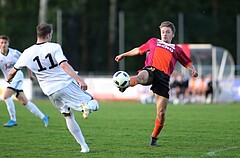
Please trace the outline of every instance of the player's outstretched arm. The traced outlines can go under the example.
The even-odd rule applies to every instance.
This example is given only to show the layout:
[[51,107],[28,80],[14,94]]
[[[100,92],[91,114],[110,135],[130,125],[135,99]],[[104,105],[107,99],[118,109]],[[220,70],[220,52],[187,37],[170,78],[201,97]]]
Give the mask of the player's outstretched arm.
[[115,57],[115,61],[119,62],[120,60],[127,56],[134,56],[139,54],[139,49],[137,48],[133,48],[133,49],[127,52],[121,54]]
[[83,90],[87,90],[87,84],[81,79],[79,75],[76,74],[76,73],[70,64],[69,65],[67,61],[64,62],[63,61],[60,65],[65,72],[77,81],[80,86]]

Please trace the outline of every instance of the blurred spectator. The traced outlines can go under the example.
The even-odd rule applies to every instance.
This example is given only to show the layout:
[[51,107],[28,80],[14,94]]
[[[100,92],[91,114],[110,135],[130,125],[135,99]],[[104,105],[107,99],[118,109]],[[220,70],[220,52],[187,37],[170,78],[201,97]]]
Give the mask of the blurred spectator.
[[[213,85],[212,78],[211,74],[208,74],[205,79],[206,84],[207,86],[205,94],[206,102],[208,104],[212,103],[213,101]],[[216,81],[216,88],[215,92],[218,96],[221,92],[221,90],[219,86],[218,81]]]
[[205,95],[207,86],[205,81],[204,77],[192,78],[194,77],[190,78],[188,92],[186,92],[186,98],[187,98],[189,99],[185,102],[198,103],[205,103]]
[[208,104],[212,102],[213,98],[213,91],[212,82],[212,78],[210,74],[206,76],[205,81],[207,86],[205,94],[206,102]]
[[185,103],[186,97],[185,99],[186,94],[185,96],[186,91],[188,88],[188,82],[189,82],[187,78],[182,74],[179,74],[175,71],[171,77],[170,87],[171,89],[171,94],[172,100],[174,104],[183,103]]

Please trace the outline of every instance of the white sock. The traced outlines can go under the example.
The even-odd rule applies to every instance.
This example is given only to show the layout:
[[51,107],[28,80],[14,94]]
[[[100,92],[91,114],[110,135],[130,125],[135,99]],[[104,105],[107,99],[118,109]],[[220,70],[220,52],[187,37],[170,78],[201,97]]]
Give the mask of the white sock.
[[78,143],[82,148],[87,147],[87,145],[85,141],[84,137],[81,131],[80,127],[77,123],[76,121],[73,113],[71,113],[71,116],[69,116],[65,117],[67,128],[68,126],[68,129]]
[[95,100],[90,100],[87,104],[88,108],[94,111],[97,111],[99,109],[99,105],[97,101]]
[[11,97],[6,99],[5,100],[5,104],[6,102],[8,113],[9,111],[10,118],[11,120],[16,121],[16,115],[15,106],[13,101]]
[[30,112],[34,114],[38,117],[42,119],[43,119],[45,115],[38,109],[36,105],[29,101],[28,101],[26,105],[25,106]]

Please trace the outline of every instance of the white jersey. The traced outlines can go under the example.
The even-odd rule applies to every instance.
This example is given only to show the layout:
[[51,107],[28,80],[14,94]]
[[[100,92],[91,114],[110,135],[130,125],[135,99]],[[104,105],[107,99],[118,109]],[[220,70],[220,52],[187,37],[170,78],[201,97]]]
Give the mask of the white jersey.
[[[1,53],[0,54],[0,68],[5,78],[7,78],[8,73],[10,70],[14,65],[18,59],[21,55],[21,51],[20,53],[18,50],[10,48],[8,48],[8,54],[6,56]],[[24,76],[22,72],[23,71],[18,71],[12,80],[12,81],[8,86],[8,87],[12,87],[13,89],[22,90],[22,84]]]
[[16,69],[20,69],[25,66],[29,68],[33,73],[35,73],[38,80],[40,86],[44,93],[48,96],[61,89],[69,85],[74,79],[65,72],[59,65],[62,62],[67,60],[64,54],[60,45],[56,43],[48,42],[44,42],[46,43],[36,44],[30,47],[25,50],[24,51],[14,66]]
[[8,50],[8,54],[6,56],[1,53],[0,54],[0,67],[3,74],[6,79],[7,77],[7,76],[11,68],[13,68],[14,65],[18,59],[21,55],[21,54],[18,50],[9,48]]

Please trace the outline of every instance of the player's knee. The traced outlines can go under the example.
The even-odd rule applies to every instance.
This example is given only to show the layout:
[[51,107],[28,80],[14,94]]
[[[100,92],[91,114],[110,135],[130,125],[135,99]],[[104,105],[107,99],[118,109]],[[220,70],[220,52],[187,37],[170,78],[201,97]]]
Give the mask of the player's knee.
[[151,85],[153,81],[153,72],[151,72],[147,70],[142,70],[137,77],[137,82],[143,85]]
[[10,93],[5,92],[2,97],[3,97],[3,100],[5,100],[9,98],[11,98],[12,94]]
[[164,120],[165,116],[165,111],[164,110],[160,110],[159,112],[158,110],[157,117],[159,120]]
[[71,113],[62,113],[64,117],[70,117],[71,115]]
[[19,96],[17,98],[20,103],[25,106],[28,102],[28,100],[23,97]]
[[137,83],[142,84],[144,85],[148,83],[149,77],[148,79],[148,75],[139,75],[139,77],[138,75],[136,79]]
[[17,91],[16,93],[16,97],[21,104],[25,106],[28,102],[28,100],[23,92],[24,91]]
[[3,100],[5,100],[11,97],[7,96],[4,95],[3,98]]
[[25,106],[27,103],[26,101],[20,101],[21,104]]

